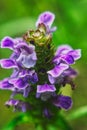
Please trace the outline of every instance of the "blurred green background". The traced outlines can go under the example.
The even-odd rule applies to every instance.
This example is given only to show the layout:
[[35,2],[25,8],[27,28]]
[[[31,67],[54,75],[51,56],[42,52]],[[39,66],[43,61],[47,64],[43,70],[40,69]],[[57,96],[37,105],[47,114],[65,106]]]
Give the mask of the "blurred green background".
[[[56,18],[54,24],[58,27],[57,31],[53,34],[54,43],[56,46],[60,44],[65,44],[65,43],[69,44],[74,48],[81,48],[82,50],[82,57],[77,63],[77,64],[73,66],[79,70],[79,74],[76,80],[75,80],[77,87],[72,96],[74,104],[73,103],[73,108],[67,112],[66,111],[66,115],[76,109],[82,106],[87,105],[87,27],[87,0],[36,0],[0,0],[0,40],[5,36],[11,36],[13,37],[18,36],[16,37],[23,35],[23,33],[29,29],[35,28],[35,20],[37,20],[37,17],[41,12],[46,11],[52,11],[56,16]],[[8,99],[9,99],[10,93],[9,91],[4,91],[0,90],[0,129],[7,123],[17,115],[19,113],[14,113],[13,114],[12,109],[8,109],[4,106],[4,102]],[[84,117],[77,120],[71,121],[70,122],[70,123],[73,128],[73,130],[87,130],[87,116]],[[0,79],[2,79],[10,75],[11,71],[7,70],[0,69]],[[8,57],[10,53],[11,52],[6,49],[0,49],[0,58],[7,57]],[[21,128],[20,126],[16,129],[19,130],[19,129],[24,130],[26,127],[26,130],[32,130],[32,129],[31,125],[27,124],[24,125],[23,124]]]

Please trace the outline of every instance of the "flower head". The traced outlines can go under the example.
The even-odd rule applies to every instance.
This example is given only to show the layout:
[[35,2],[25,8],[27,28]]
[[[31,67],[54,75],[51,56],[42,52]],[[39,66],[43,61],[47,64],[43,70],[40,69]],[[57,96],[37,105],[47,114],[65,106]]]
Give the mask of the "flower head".
[[[66,84],[70,84],[73,90],[75,87],[75,83],[74,85],[73,80],[77,75],[77,71],[72,68],[71,65],[76,63],[77,60],[80,59],[81,55],[81,50],[79,49],[73,50],[69,45],[65,45],[59,46],[56,52],[54,47],[52,43],[52,36],[53,30],[54,32],[56,28],[51,28],[52,25],[55,18],[54,14],[48,11],[43,13],[39,16],[37,21],[36,24],[36,30],[32,30],[26,31],[28,32],[23,35],[23,38],[12,38],[8,36],[2,39],[1,44],[1,48],[7,48],[12,50],[12,53],[9,58],[5,59],[0,59],[0,64],[2,68],[7,69],[13,69],[11,76],[0,81],[0,89],[7,90],[5,89],[12,91],[12,95],[11,95],[9,100],[6,102],[6,106],[13,106],[14,110],[18,110],[24,112],[31,109],[31,105],[32,107],[32,111],[38,111],[38,115],[42,114],[45,117],[49,118],[56,114],[56,111],[52,111],[54,110],[54,108],[59,110],[63,109],[67,110],[71,108],[72,104],[72,100],[71,97],[63,95],[60,91],[61,86],[62,87],[66,87]],[[18,95],[16,94],[21,94],[25,100],[15,99],[15,95]],[[32,112],[31,115],[35,117],[36,117],[35,113]]]

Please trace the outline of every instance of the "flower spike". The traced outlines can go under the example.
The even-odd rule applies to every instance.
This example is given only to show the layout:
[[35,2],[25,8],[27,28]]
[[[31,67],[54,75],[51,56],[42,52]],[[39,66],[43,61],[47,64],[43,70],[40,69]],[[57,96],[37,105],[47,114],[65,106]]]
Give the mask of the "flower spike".
[[[56,51],[54,46],[52,42],[53,37],[53,33],[56,29],[56,27],[52,27],[53,21],[54,23],[55,16],[54,14],[48,11],[47,11],[40,14],[36,22],[36,30],[29,30],[22,36],[24,37],[16,38],[12,38],[8,36],[4,37],[1,41],[0,46],[2,49],[6,48],[11,49],[12,53],[7,59],[0,59],[0,66],[5,69],[12,69],[13,71],[11,75],[7,78],[3,79],[0,83],[0,89],[4,90],[8,90],[12,91],[12,93],[9,100],[4,104],[9,107],[14,107],[14,111],[19,111],[26,112],[32,110],[30,114],[34,119],[37,117],[43,117],[43,118],[38,121],[42,121],[44,117],[45,118],[49,119],[53,116],[57,117],[57,113],[58,111],[58,114],[61,109],[67,110],[71,108],[73,103],[72,98],[67,95],[63,95],[62,89],[61,88],[66,86],[68,83],[71,87],[73,91],[75,88],[75,84],[73,80],[77,75],[78,74],[76,70],[72,68],[71,64],[72,65],[76,64],[77,60],[81,59],[81,49],[73,49],[71,46],[67,45],[62,45],[58,47]],[[16,95],[20,95],[23,97],[22,100],[18,99],[14,99]]]

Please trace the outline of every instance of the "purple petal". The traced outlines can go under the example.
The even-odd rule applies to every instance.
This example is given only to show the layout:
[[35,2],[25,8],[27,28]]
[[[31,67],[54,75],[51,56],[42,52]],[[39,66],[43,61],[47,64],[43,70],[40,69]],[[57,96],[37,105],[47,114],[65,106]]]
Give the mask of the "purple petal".
[[21,107],[22,112],[26,112],[26,104],[24,102]]
[[20,101],[19,101],[18,105],[14,108],[20,111],[25,112],[28,110],[31,110],[31,106],[28,102]]
[[14,107],[14,111],[18,110],[19,111],[26,112],[26,110],[30,110],[31,109],[31,105],[29,103],[19,100],[11,99],[4,104],[9,107],[12,106]]
[[37,73],[33,73],[33,75],[29,78],[30,80],[30,82],[34,83],[38,82],[38,77]]
[[10,80],[8,79],[9,78],[5,79],[4,80],[0,82],[0,89],[5,89],[14,91],[12,90],[14,90],[14,86],[8,82]]
[[52,114],[49,109],[45,108],[43,111],[44,116],[47,118],[51,118]]
[[29,68],[34,67],[36,63],[37,58],[35,53],[32,54],[24,58],[22,64],[25,66],[23,67]]
[[42,93],[36,93],[36,98],[40,98],[41,94]]
[[55,56],[59,55],[58,56],[61,54],[66,54],[73,49],[68,45],[62,45],[60,46],[59,46],[55,54]]
[[81,50],[80,49],[74,50],[69,46],[67,45],[63,45],[61,46],[57,49],[57,50],[55,54],[55,56],[53,60],[54,63],[58,63],[62,60],[69,64],[73,64],[75,60],[78,60],[81,56]]
[[9,82],[13,84],[15,87],[16,88],[20,89],[24,89],[29,85],[27,80],[26,77],[24,78],[11,79]]
[[31,83],[36,83],[38,81],[38,77],[37,73],[33,70],[24,70],[26,69],[22,70],[23,71],[19,72],[19,77],[22,78],[26,76]]
[[77,59],[81,58],[81,49],[76,49],[78,50],[73,50],[68,53],[68,55],[71,55],[74,59],[75,60],[79,60]]
[[63,108],[63,109],[67,110],[71,108],[72,106],[72,101],[71,97],[67,96],[59,95],[58,97],[57,95],[53,101],[53,104],[57,107]]
[[25,70],[27,69],[22,69],[19,74],[19,77],[23,77],[27,76],[32,77],[35,72],[34,70],[28,70],[30,69]]
[[19,74],[19,70],[18,69],[14,69],[12,75],[11,73],[11,78],[17,78]]
[[46,26],[51,27],[52,24],[55,18],[55,15],[52,13],[48,11],[46,12],[45,12],[41,14],[40,15],[36,23],[36,28],[39,24],[44,23]]
[[73,59],[72,55],[66,55],[60,58],[68,64],[74,64],[74,57]]
[[30,55],[29,57],[25,57],[22,63],[24,67],[29,68],[34,67],[36,63],[36,61],[31,59]]
[[54,84],[56,81],[56,77],[55,79],[52,75],[48,74],[48,78],[51,84]]
[[17,61],[22,63],[25,68],[30,68],[35,66],[37,58],[35,53],[33,53],[31,54],[27,56],[28,55],[23,55],[21,54]]
[[18,100],[11,99],[4,104],[7,106],[17,106],[19,102]]
[[19,53],[17,52],[13,52],[10,57],[10,59],[15,60],[19,57]]
[[16,81],[14,84],[15,87],[21,89],[23,89],[27,87],[28,85],[28,83],[22,78],[20,78],[17,80]]
[[13,39],[9,37],[4,37],[6,38],[2,39],[1,44],[1,48],[8,48],[13,50],[14,42],[14,40]]
[[70,67],[65,71],[64,71],[63,75],[66,76],[73,78],[77,76],[77,74],[78,74],[76,70],[75,70]]
[[64,74],[62,74],[58,77],[57,78],[53,77],[52,77],[49,73],[48,78],[51,84],[57,84],[61,86],[61,84],[64,80],[64,76],[67,74],[64,73],[65,71],[62,73]]
[[28,97],[30,90],[31,92],[31,87],[29,86],[25,88],[24,91],[23,95],[24,97]]
[[24,41],[22,37],[18,37],[14,39],[14,40],[17,46],[18,42],[19,43],[25,42]]
[[56,65],[53,69],[47,72],[49,74],[53,77],[57,78],[59,76],[67,69],[68,69],[69,66],[65,64],[61,63],[60,65]]
[[48,28],[48,32],[51,33],[56,31],[57,29],[57,27],[55,26],[51,28],[50,27],[50,31]]
[[54,56],[53,61],[53,63],[58,64],[61,62],[61,57],[59,56]]
[[35,48],[36,47],[32,45],[28,45],[24,42],[22,42],[16,45],[15,46],[16,49],[21,49],[19,50],[23,51],[28,54],[32,54],[34,52]]
[[54,85],[51,85],[46,84],[42,85],[37,85],[37,93],[52,92],[56,91],[56,89]]
[[14,61],[10,59],[4,59],[0,60],[1,67],[4,68],[8,69],[13,68],[17,68],[17,67]]

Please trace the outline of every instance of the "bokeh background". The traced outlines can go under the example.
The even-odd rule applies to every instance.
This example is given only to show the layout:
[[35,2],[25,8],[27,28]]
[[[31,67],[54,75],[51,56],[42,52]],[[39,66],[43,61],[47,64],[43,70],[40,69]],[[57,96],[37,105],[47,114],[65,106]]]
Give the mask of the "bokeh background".
[[[16,37],[23,35],[23,33],[29,29],[35,28],[35,21],[40,13],[44,11],[52,11],[56,16],[56,18],[54,24],[58,27],[57,31],[53,34],[54,43],[56,46],[60,44],[64,44],[66,43],[70,45],[74,48],[81,48],[82,50],[82,57],[77,63],[77,64],[73,66],[79,70],[79,74],[76,80],[75,80],[77,87],[75,91],[73,92],[72,96],[74,104],[73,103],[73,108],[68,112],[66,114],[68,117],[68,113],[82,106],[86,106],[87,104],[87,0],[0,0],[0,40],[5,36],[11,36],[13,37],[18,36]],[[10,93],[12,93],[8,91],[4,91],[0,90],[0,129],[7,123],[12,119],[17,116],[18,113],[14,113],[13,114],[12,109],[8,109],[4,106],[4,102],[9,99]],[[85,116],[85,117],[77,119],[73,121],[70,121],[70,125],[72,126],[73,130],[87,130],[87,116]],[[10,75],[11,71],[7,70],[4,70],[0,68],[0,80]],[[8,57],[11,52],[7,49],[0,49],[0,58]],[[17,130],[24,130],[26,127],[26,130],[32,130],[33,128],[32,129],[33,125],[25,124],[17,128]]]

